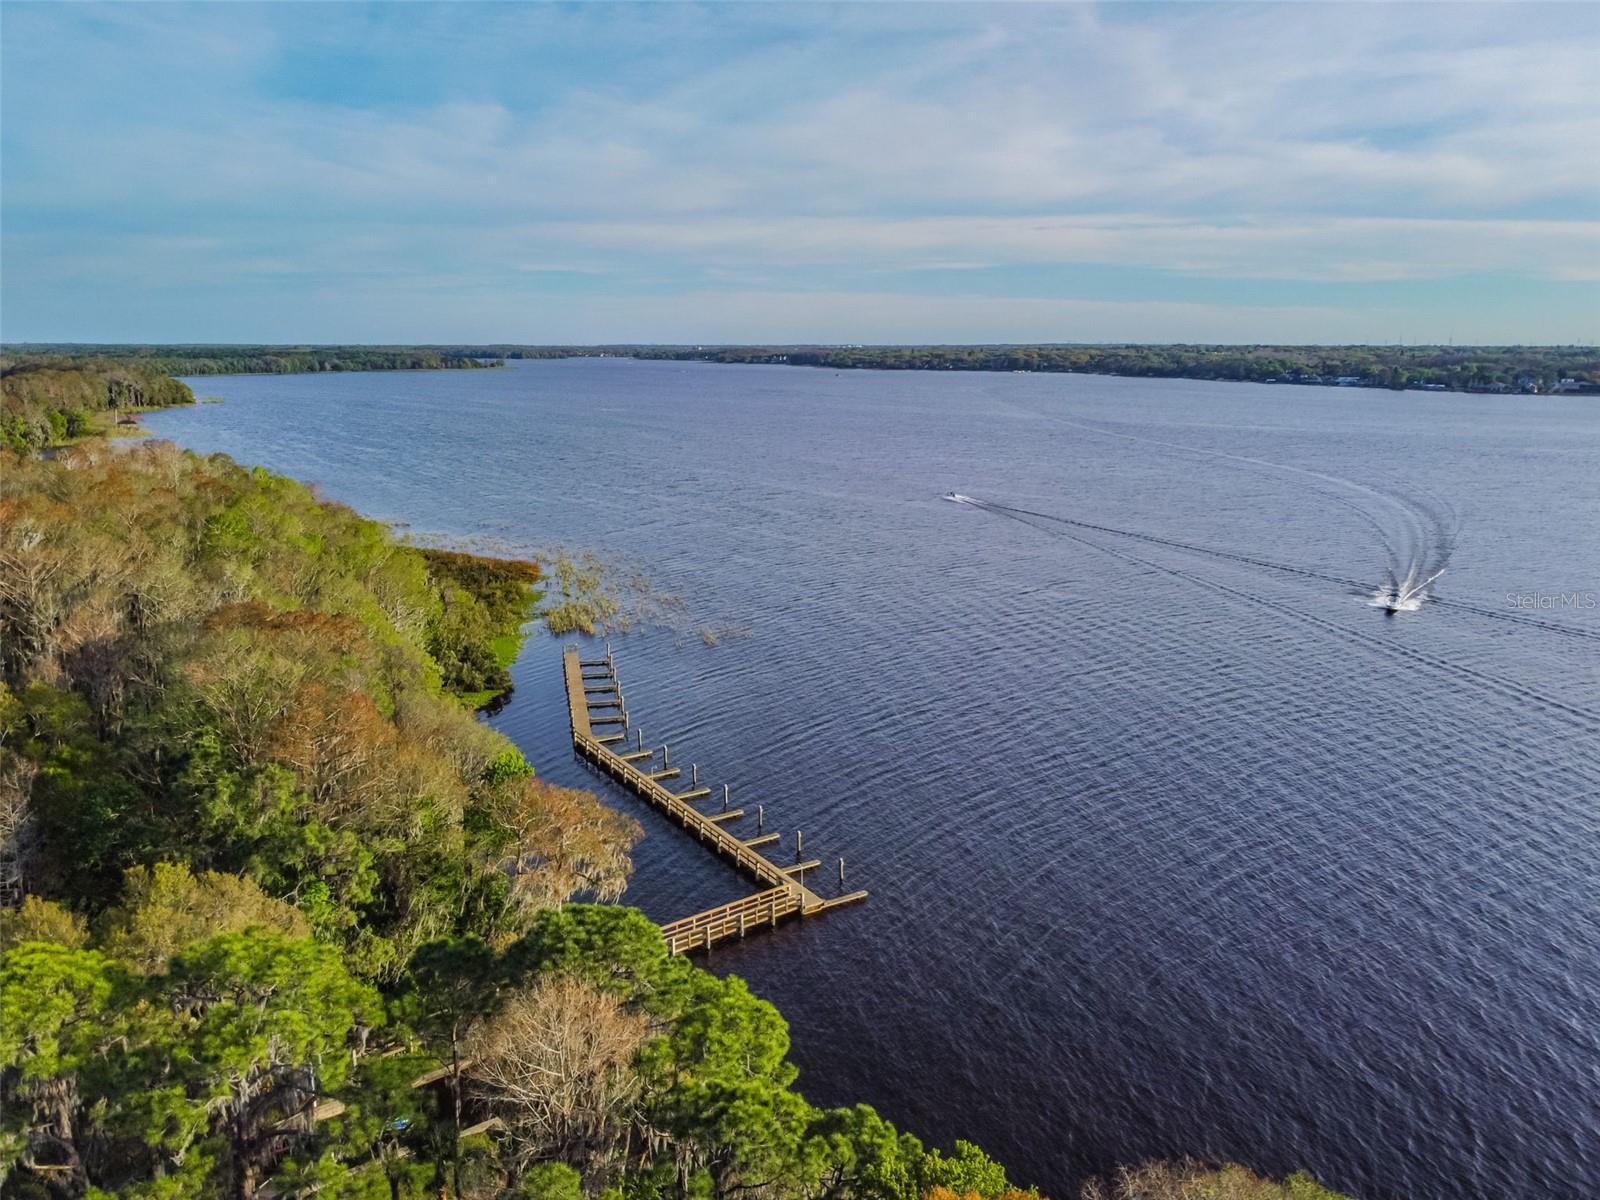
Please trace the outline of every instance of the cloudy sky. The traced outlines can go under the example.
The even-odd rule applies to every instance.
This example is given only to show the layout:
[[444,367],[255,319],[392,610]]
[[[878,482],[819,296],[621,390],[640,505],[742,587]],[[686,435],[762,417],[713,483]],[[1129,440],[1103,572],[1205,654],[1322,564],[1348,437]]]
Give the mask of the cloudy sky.
[[1600,342],[1600,5],[1287,4],[931,5],[82,5],[0,5],[0,336],[8,340],[198,341],[833,342],[1125,341]]

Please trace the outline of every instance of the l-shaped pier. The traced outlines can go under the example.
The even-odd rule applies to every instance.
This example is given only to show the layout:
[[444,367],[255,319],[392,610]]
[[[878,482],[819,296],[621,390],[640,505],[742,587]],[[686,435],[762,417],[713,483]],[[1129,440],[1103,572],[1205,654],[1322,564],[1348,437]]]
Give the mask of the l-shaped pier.
[[724,786],[721,811],[703,812],[692,803],[711,795],[710,788],[698,786],[698,767],[691,767],[690,788],[673,792],[662,781],[681,777],[681,768],[671,766],[667,747],[661,747],[661,767],[652,770],[657,752],[640,744],[631,751],[627,747],[628,714],[609,648],[604,659],[582,659],[576,647],[564,650],[563,664],[574,748],[578,754],[649,803],[667,814],[762,887],[757,893],[666,924],[661,928],[671,954],[684,953],[775,925],[789,916],[808,917],[868,898],[866,890],[825,898],[804,885],[804,873],[820,866],[820,860],[798,861],[803,848],[798,832],[796,836],[796,863],[782,866],[757,849],[781,840],[778,834],[765,832],[764,811],[759,818],[757,836],[740,839],[725,826],[745,816],[746,809],[728,809],[728,790]]

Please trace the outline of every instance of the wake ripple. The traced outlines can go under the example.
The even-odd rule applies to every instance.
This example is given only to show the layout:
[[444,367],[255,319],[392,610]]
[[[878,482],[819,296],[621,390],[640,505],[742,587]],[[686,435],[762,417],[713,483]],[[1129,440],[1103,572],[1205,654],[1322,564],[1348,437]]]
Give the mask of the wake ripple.
[[[962,496],[961,503],[994,513],[1019,518],[1031,518],[1153,544],[1215,559],[1239,563],[1293,576],[1339,585],[1365,597],[1371,596],[1371,583],[1256,556],[1237,553],[1160,536],[1002,504],[977,498]],[[1429,604],[1581,640],[1600,641],[1600,633],[1500,611],[1462,601],[1452,600],[1429,595]],[[1444,571],[1441,566],[1422,584],[1400,582],[1399,589],[1402,594],[1408,589],[1431,584]]]
[[1042,526],[1030,518],[1040,518],[1055,525],[1074,526],[1287,572],[1294,575],[1350,583],[1337,577],[1252,557],[1212,550],[1146,534],[1137,534],[1091,523],[970,499],[969,504],[1056,536],[1062,536],[1137,565],[1226,594],[1251,605],[1312,626],[1346,640],[1357,642],[1382,655],[1400,658],[1450,674],[1509,699],[1535,704],[1552,713],[1560,713],[1592,727],[1600,727],[1600,714],[1565,702],[1529,687],[1409,647],[1369,636],[1266,597],[1095,542],[1070,531]]

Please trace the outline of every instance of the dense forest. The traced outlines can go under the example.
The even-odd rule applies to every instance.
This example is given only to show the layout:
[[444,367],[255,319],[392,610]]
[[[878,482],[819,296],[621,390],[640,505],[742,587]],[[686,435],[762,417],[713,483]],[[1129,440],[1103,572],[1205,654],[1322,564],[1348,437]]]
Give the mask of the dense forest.
[[728,363],[760,363],[850,369],[1062,372],[1285,384],[1307,384],[1503,393],[1600,393],[1600,347],[1522,347],[1195,345],[1051,345],[893,346],[753,345],[695,346],[619,345],[576,347],[500,345],[450,348],[450,352],[506,359],[533,359],[606,356]]
[[185,384],[150,366],[110,360],[84,365],[48,358],[0,359],[0,450],[24,452],[66,444],[103,430],[106,423],[147,408],[194,403],[193,393]]
[[107,423],[132,422],[132,414],[144,409],[194,403],[192,389],[175,377],[225,374],[473,368],[500,365],[499,360],[429,348],[371,347],[155,346],[39,345],[11,346],[0,358],[0,447],[23,452],[66,445],[105,430]]
[[1035,346],[638,348],[637,357],[699,360],[729,363],[777,363],[845,369],[885,369],[1073,372],[1114,375],[1291,384],[1341,384],[1345,386],[1513,393],[1600,392],[1600,349],[1585,347],[1345,347],[1138,345],[1116,346]]
[[1062,372],[1281,384],[1312,384],[1407,389],[1536,394],[1560,392],[1600,394],[1600,348],[1589,346],[1461,346],[1100,345],[842,346],[810,345],[650,345],[540,346],[505,344],[404,347],[344,346],[103,346],[38,344],[15,348],[16,361],[25,365],[119,363],[122,369],[182,375],[493,367],[509,359],[608,357],[807,366],[848,369]]
[[[475,694],[498,683],[494,642],[538,600],[538,568],[404,546],[379,526],[283,477],[154,442],[119,451],[92,439],[47,458],[0,450],[0,1172],[6,1195],[36,1199],[517,1197],[574,1200],[1022,1200],[1001,1166],[971,1144],[930,1150],[864,1106],[818,1110],[797,1089],[784,1019],[737,978],[720,978],[666,952],[657,928],[620,903],[639,827],[586,792],[544,784],[516,747],[474,717]],[[1089,1185],[1093,1200],[1329,1200],[1333,1195],[1302,1174],[1272,1183],[1241,1169],[1153,1164]]]
[[98,362],[109,360],[169,375],[190,376],[229,374],[265,374],[392,370],[469,369],[501,365],[495,355],[483,356],[469,349],[392,346],[147,345],[41,344],[10,346],[6,352],[20,359],[65,360],[68,364],[92,367]]

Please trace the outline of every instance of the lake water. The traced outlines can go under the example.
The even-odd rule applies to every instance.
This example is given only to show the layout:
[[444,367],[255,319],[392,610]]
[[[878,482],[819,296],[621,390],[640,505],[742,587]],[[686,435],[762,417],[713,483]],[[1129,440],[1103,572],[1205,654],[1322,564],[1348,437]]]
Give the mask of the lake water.
[[[1086,1171],[1160,1155],[1239,1160],[1275,1174],[1298,1166],[1365,1198],[1594,1197],[1600,1174],[1600,609],[1558,599],[1600,588],[1600,410],[1592,399],[1445,395],[1048,375],[883,373],[589,359],[513,365],[496,371],[207,378],[189,382],[227,403],[151,414],[151,432],[308,480],[367,514],[494,551],[565,542],[634,563],[685,604],[666,624],[612,639],[634,724],[789,839],[800,829],[831,891],[840,855],[870,902],[717,951],[711,967],[743,974],[789,1018],[804,1092],[819,1104],[865,1101],[931,1142],[973,1139],[1062,1200]],[[516,696],[494,720],[551,780],[600,789],[645,826],[629,900],[664,921],[750,890],[664,819],[605,785],[571,756],[556,641],[538,637],[515,666]],[[1385,570],[1448,568],[1419,610],[1391,616],[1368,603]]]

